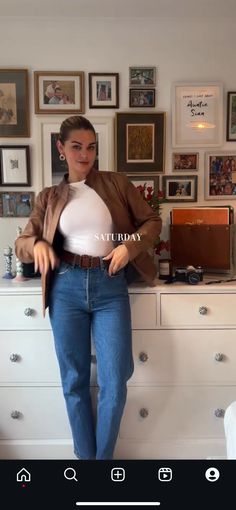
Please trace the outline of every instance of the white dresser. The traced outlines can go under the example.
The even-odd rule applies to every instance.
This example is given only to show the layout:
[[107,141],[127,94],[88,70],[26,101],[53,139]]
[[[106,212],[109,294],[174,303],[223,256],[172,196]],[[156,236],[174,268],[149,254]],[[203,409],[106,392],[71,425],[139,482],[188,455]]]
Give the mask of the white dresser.
[[[236,287],[234,283],[205,285],[205,282],[196,286],[178,283],[169,285],[160,282],[156,287],[151,288],[141,284],[132,285],[129,289],[132,309],[133,347],[135,370],[129,385],[127,403],[121,425],[115,454],[115,458],[134,459],[174,458],[178,459],[197,458],[219,458],[226,457],[223,418],[226,407],[236,399]],[[71,438],[60,381],[49,318],[43,319],[42,312],[40,280],[32,280],[22,283],[1,279],[0,284],[0,458],[8,459],[29,458],[33,459],[74,458]],[[97,396],[95,355],[92,355],[91,392]]]

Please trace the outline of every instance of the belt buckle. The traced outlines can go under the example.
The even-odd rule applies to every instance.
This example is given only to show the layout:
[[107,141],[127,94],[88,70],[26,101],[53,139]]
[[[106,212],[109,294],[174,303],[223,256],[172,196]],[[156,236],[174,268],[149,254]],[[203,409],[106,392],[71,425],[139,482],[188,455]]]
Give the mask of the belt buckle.
[[85,254],[86,255],[81,255],[81,267],[83,267],[87,269],[91,267],[91,258],[90,256]]

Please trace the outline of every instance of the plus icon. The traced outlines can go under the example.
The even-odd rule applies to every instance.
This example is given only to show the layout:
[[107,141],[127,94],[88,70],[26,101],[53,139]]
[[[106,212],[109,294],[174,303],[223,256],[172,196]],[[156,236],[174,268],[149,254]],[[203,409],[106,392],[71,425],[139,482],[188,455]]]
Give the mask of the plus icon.
[[125,470],[123,468],[119,467],[116,467],[111,470],[111,477],[112,481],[117,482],[121,482],[125,480]]

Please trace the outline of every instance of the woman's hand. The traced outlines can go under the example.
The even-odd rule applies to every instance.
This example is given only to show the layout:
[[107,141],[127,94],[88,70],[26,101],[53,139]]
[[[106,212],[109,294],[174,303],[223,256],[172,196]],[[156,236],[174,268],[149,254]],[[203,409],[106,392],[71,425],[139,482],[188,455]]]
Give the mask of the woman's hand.
[[127,248],[125,245],[121,244],[112,250],[107,256],[103,257],[103,260],[111,260],[108,271],[109,275],[111,276],[119,270],[121,269],[128,263],[129,259],[129,253]]
[[53,249],[47,242],[43,241],[37,241],[34,246],[34,269],[36,273],[39,270],[42,275],[43,271],[46,274],[48,271],[51,264],[52,271],[56,266],[58,266],[60,262],[60,261]]

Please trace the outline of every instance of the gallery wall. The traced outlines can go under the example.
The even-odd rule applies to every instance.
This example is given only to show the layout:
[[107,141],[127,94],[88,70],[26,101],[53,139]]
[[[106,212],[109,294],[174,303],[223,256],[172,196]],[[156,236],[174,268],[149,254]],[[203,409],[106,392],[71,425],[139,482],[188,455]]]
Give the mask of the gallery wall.
[[[200,12],[198,18],[161,18],[144,19],[120,18],[66,18],[62,19],[42,18],[17,18],[9,17],[0,19],[0,47],[5,50],[1,51],[1,68],[25,68],[29,70],[30,138],[0,138],[1,145],[30,145],[32,186],[28,190],[38,193],[43,186],[42,145],[40,125],[43,119],[50,120],[50,115],[35,115],[34,108],[33,71],[85,71],[85,114],[92,117],[103,116],[115,118],[115,109],[88,109],[88,72],[118,72],[120,80],[120,111],[129,111],[129,66],[149,65],[157,67],[156,106],[155,111],[165,111],[167,116],[166,133],[165,172],[170,175],[173,149],[171,139],[171,86],[173,82],[204,82],[215,81],[223,83],[224,97],[223,143],[219,150],[236,151],[236,142],[226,142],[226,105],[227,91],[236,91],[236,47],[234,43],[234,36],[236,32],[236,19],[222,18],[204,19],[204,12]],[[18,225],[24,227],[27,218],[0,218],[0,275],[4,270],[3,249],[8,245],[13,246]],[[198,194],[198,205],[209,204],[204,198],[204,160],[206,149],[199,149]],[[166,204],[161,208],[164,226],[162,237],[166,239],[168,235],[168,222],[169,212],[173,204]],[[227,201],[211,201],[209,205],[234,204],[234,199]],[[21,188],[11,188],[12,191],[21,191]],[[0,191],[6,191],[6,188],[0,187]]]

